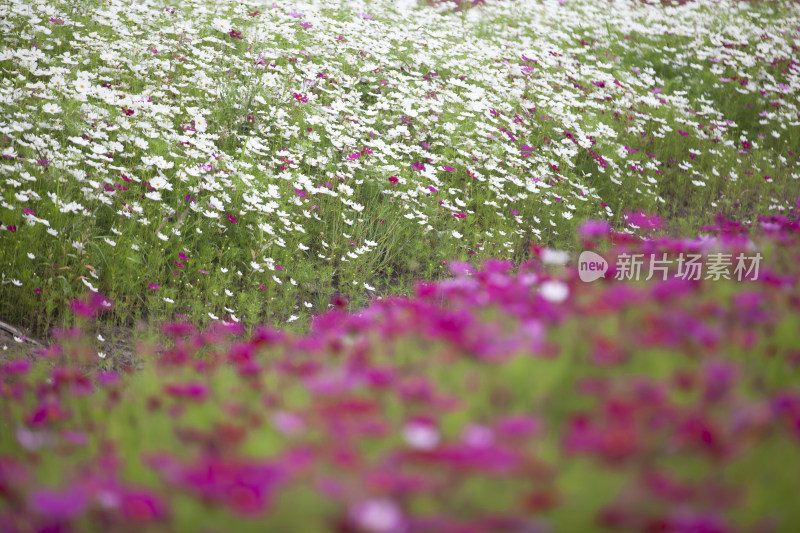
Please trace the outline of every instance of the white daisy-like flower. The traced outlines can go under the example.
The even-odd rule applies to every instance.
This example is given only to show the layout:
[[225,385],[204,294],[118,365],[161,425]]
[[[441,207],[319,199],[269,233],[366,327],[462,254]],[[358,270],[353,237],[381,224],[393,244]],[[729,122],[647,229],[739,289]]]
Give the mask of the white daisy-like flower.
[[434,427],[428,424],[419,422],[411,422],[406,425],[403,431],[403,435],[404,439],[408,445],[414,448],[422,450],[432,450],[438,445],[440,438],[438,430]]
[[54,114],[58,113],[62,111],[61,107],[57,104],[53,103],[48,103],[42,106],[42,111],[49,114]]
[[88,280],[82,278],[82,280],[83,284],[93,292],[98,292],[98,289],[91,284]]
[[551,265],[564,265],[568,263],[570,257],[568,252],[560,250],[546,248],[540,252],[540,258],[544,264]]
[[159,175],[149,181],[152,188],[159,190],[164,189],[171,190],[172,188],[168,182],[164,177]]
[[232,30],[232,26],[230,21],[220,18],[216,18],[212,23],[212,27],[216,30],[224,33],[228,33]]
[[557,280],[549,280],[542,283],[539,291],[543,298],[548,301],[554,303],[560,303],[566,300],[569,295],[569,288],[567,284]]

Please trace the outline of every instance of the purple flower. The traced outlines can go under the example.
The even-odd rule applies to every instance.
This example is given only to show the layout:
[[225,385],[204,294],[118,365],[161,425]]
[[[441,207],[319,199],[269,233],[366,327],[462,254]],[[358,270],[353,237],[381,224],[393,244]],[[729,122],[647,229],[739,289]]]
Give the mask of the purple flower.
[[608,235],[612,229],[608,222],[599,220],[590,220],[592,219],[586,221],[579,227],[578,232],[581,237],[585,239],[591,239],[597,237],[603,237]]
[[71,487],[69,490],[59,491],[49,489],[45,489],[34,492],[31,498],[31,506],[38,513],[50,519],[63,520],[69,520],[83,513],[87,507],[88,501],[86,495],[81,487]]

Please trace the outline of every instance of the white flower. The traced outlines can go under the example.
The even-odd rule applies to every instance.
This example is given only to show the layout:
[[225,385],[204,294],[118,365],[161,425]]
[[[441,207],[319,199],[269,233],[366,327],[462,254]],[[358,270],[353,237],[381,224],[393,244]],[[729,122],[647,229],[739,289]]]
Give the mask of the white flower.
[[549,280],[542,283],[539,291],[543,298],[548,301],[554,303],[560,303],[567,299],[569,292],[569,286],[562,282],[555,280]]
[[151,180],[150,179],[150,184],[154,189],[159,190],[161,189],[172,190],[172,187],[166,179],[162,176],[157,176]]
[[28,252],[27,254],[28,258],[33,260],[34,258],[35,260],[35,255],[32,253]]
[[98,355],[101,359],[105,359],[107,355],[105,352],[98,352]]
[[91,85],[88,80],[82,78],[78,78],[73,84],[75,88],[78,92],[83,94],[87,93],[92,89]]
[[114,247],[116,246],[116,242],[106,237],[104,237],[104,241],[111,246]]
[[372,533],[394,533],[403,529],[403,517],[402,512],[396,503],[388,499],[373,499],[361,503],[353,508],[351,512],[353,520],[358,526],[359,530],[366,531]]
[[452,236],[458,239],[460,239],[463,235],[458,232],[459,231],[453,230],[452,231]]
[[403,433],[404,440],[413,448],[424,450],[432,450],[439,444],[439,434],[437,429],[426,423],[412,422],[405,426]]
[[47,103],[42,107],[42,111],[49,114],[55,114],[61,112],[62,110],[59,105],[58,105],[54,103]]
[[224,33],[228,33],[232,30],[232,26],[230,21],[218,18],[213,21],[212,26],[216,30]]
[[218,317],[213,314],[209,312],[208,315],[212,320],[218,320]]
[[557,250],[547,248],[541,251],[540,258],[544,264],[553,265],[565,265],[569,260],[569,253],[565,251]]
[[22,284],[19,280],[15,279],[12,279],[11,281],[13,285],[17,286],[18,287],[22,285]]
[[298,319],[299,317],[296,315],[291,315],[287,320],[289,323],[294,321]]

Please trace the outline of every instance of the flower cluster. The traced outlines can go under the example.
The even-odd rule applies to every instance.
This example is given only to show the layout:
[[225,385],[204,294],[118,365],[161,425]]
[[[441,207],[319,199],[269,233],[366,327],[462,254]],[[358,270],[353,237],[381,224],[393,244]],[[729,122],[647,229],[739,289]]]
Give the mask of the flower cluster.
[[[450,280],[419,285],[413,297],[378,301],[356,313],[346,313],[346,299],[335,298],[337,308],[317,317],[310,334],[299,336],[262,326],[246,336],[241,325],[217,325],[204,332],[187,323],[164,324],[162,344],[139,348],[143,369],[132,373],[106,359],[100,369],[83,359],[80,334],[69,330],[37,360],[6,360],[0,367],[0,395],[7,431],[0,441],[0,530],[82,531],[152,528],[157,531],[233,531],[256,523],[265,530],[345,531],[353,533],[611,531],[642,532],[766,532],[788,530],[799,522],[793,494],[800,462],[799,311],[800,218],[762,217],[756,231],[721,218],[698,239],[635,239],[595,220],[580,227],[586,246],[630,253],[759,249],[764,255],[763,275],[751,282],[690,280],[627,282],[610,277],[584,284],[564,253],[541,248],[516,269],[507,261],[490,260],[478,268],[456,261]],[[96,297],[75,307],[77,312],[103,312],[108,300]]]

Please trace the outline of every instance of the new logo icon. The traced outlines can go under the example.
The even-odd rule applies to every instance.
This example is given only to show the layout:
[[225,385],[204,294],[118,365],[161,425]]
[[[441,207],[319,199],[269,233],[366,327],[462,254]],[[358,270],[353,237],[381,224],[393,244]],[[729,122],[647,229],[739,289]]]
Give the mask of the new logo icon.
[[603,257],[596,253],[591,251],[583,251],[580,255],[578,261],[578,270],[580,279],[585,282],[591,282],[603,277],[608,269],[608,263]]

